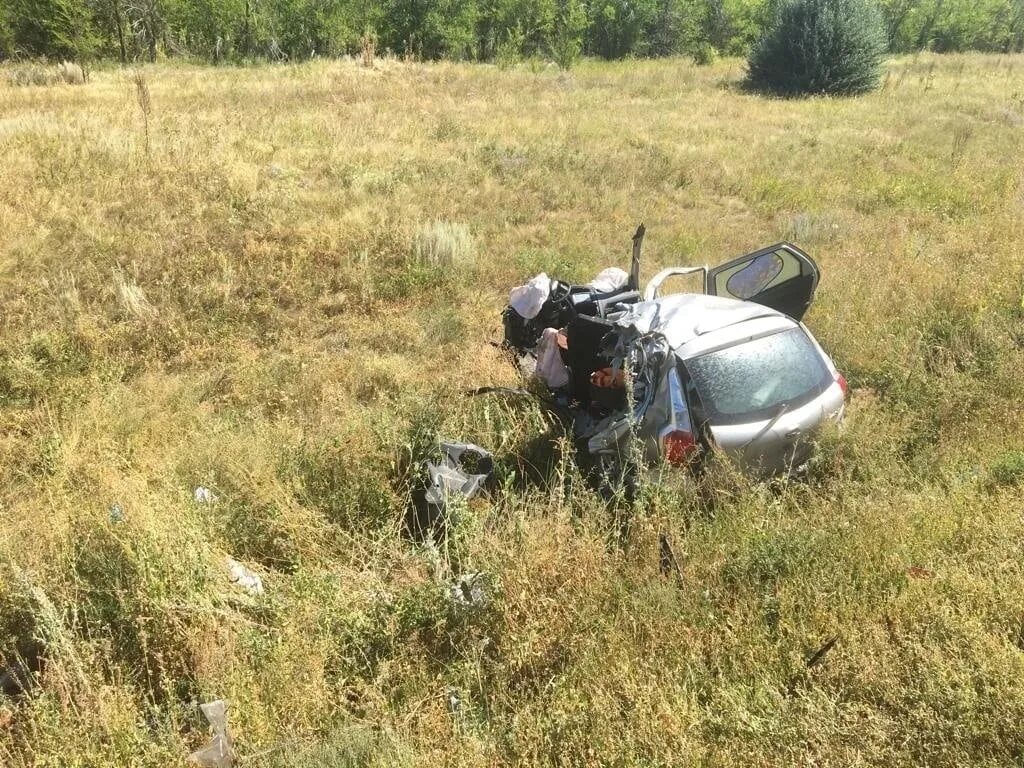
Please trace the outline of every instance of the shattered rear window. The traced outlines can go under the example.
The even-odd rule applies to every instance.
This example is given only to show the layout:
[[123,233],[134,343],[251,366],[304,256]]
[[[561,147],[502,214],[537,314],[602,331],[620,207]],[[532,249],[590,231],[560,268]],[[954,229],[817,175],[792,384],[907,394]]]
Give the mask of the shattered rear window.
[[712,423],[722,424],[750,422],[772,418],[784,404],[790,409],[804,405],[825,391],[832,382],[832,376],[813,343],[800,327],[787,330],[693,358],[684,362]]

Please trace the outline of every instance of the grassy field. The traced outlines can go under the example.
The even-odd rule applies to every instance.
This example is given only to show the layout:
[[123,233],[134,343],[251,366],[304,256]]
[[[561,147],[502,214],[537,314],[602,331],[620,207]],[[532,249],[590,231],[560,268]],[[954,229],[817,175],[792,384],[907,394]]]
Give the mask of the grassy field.
[[[18,86],[0,82],[0,665],[42,646],[45,660],[31,695],[0,700],[0,764],[7,766],[175,766],[210,737],[196,704],[225,697],[239,766],[449,765],[1010,765],[1024,756],[1024,57],[925,57],[891,60],[882,90],[860,99],[770,100],[742,91],[739,61],[699,68],[683,60],[582,65],[568,74],[549,68],[325,62],[253,69],[166,67],[94,72],[86,85]],[[540,270],[583,281],[607,265],[626,265],[630,234],[641,219],[648,225],[645,275],[664,265],[712,262],[788,238],[816,257],[824,278],[807,322],[852,384],[847,424],[825,438],[807,480],[763,486],[722,473],[699,485],[683,476],[645,490],[636,506],[608,509],[578,477],[558,425],[528,401],[463,397],[465,387],[518,382],[495,342],[508,288]],[[500,490],[459,510],[446,547],[417,547],[400,535],[412,465],[441,437],[476,441],[496,452]],[[486,604],[466,607],[446,597],[446,579],[476,570],[485,574]],[[228,580],[227,555],[261,574],[266,594],[253,597]],[[658,536],[673,540],[682,579],[659,574]],[[811,667],[807,660],[833,636],[839,641]],[[211,488],[215,501],[196,502],[197,486]]]

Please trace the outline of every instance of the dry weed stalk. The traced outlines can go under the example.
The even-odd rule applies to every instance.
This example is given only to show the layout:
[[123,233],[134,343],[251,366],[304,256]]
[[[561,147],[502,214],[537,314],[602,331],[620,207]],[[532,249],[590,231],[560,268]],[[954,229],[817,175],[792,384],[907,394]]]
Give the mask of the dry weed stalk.
[[119,269],[115,268],[113,274],[115,289],[122,308],[130,315],[143,322],[154,320],[158,313],[157,309],[151,304],[142,288],[131,278]]
[[136,71],[132,77],[132,82],[134,83],[136,99],[143,116],[143,120],[145,143],[145,149],[147,157],[149,157],[151,145],[150,140],[150,117],[152,110],[152,101],[149,87],[144,75],[141,71]]

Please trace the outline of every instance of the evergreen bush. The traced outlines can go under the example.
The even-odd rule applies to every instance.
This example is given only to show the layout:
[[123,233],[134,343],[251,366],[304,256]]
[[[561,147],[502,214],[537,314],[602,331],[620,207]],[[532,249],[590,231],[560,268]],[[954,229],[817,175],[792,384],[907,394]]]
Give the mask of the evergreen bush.
[[885,35],[879,11],[869,0],[791,0],[780,6],[773,24],[754,47],[748,60],[748,84],[756,89],[784,95],[816,94],[856,94],[874,89],[879,82],[882,58],[886,48]]

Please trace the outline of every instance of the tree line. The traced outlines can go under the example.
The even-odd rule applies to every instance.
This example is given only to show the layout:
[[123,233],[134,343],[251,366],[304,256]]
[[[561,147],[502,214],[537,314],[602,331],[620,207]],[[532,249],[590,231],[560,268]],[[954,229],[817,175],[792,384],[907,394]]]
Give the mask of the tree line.
[[[743,55],[770,25],[782,0],[0,0],[0,59],[18,59],[154,61],[160,57],[190,57],[214,62],[256,60],[301,60],[318,56],[330,57],[374,50],[422,59],[505,61],[534,56],[551,58],[566,66],[580,54],[610,59],[688,54],[703,62],[717,55]],[[889,51],[903,52],[928,48],[940,51],[978,50],[1007,52],[1024,50],[1024,0],[877,0],[883,16]]]

